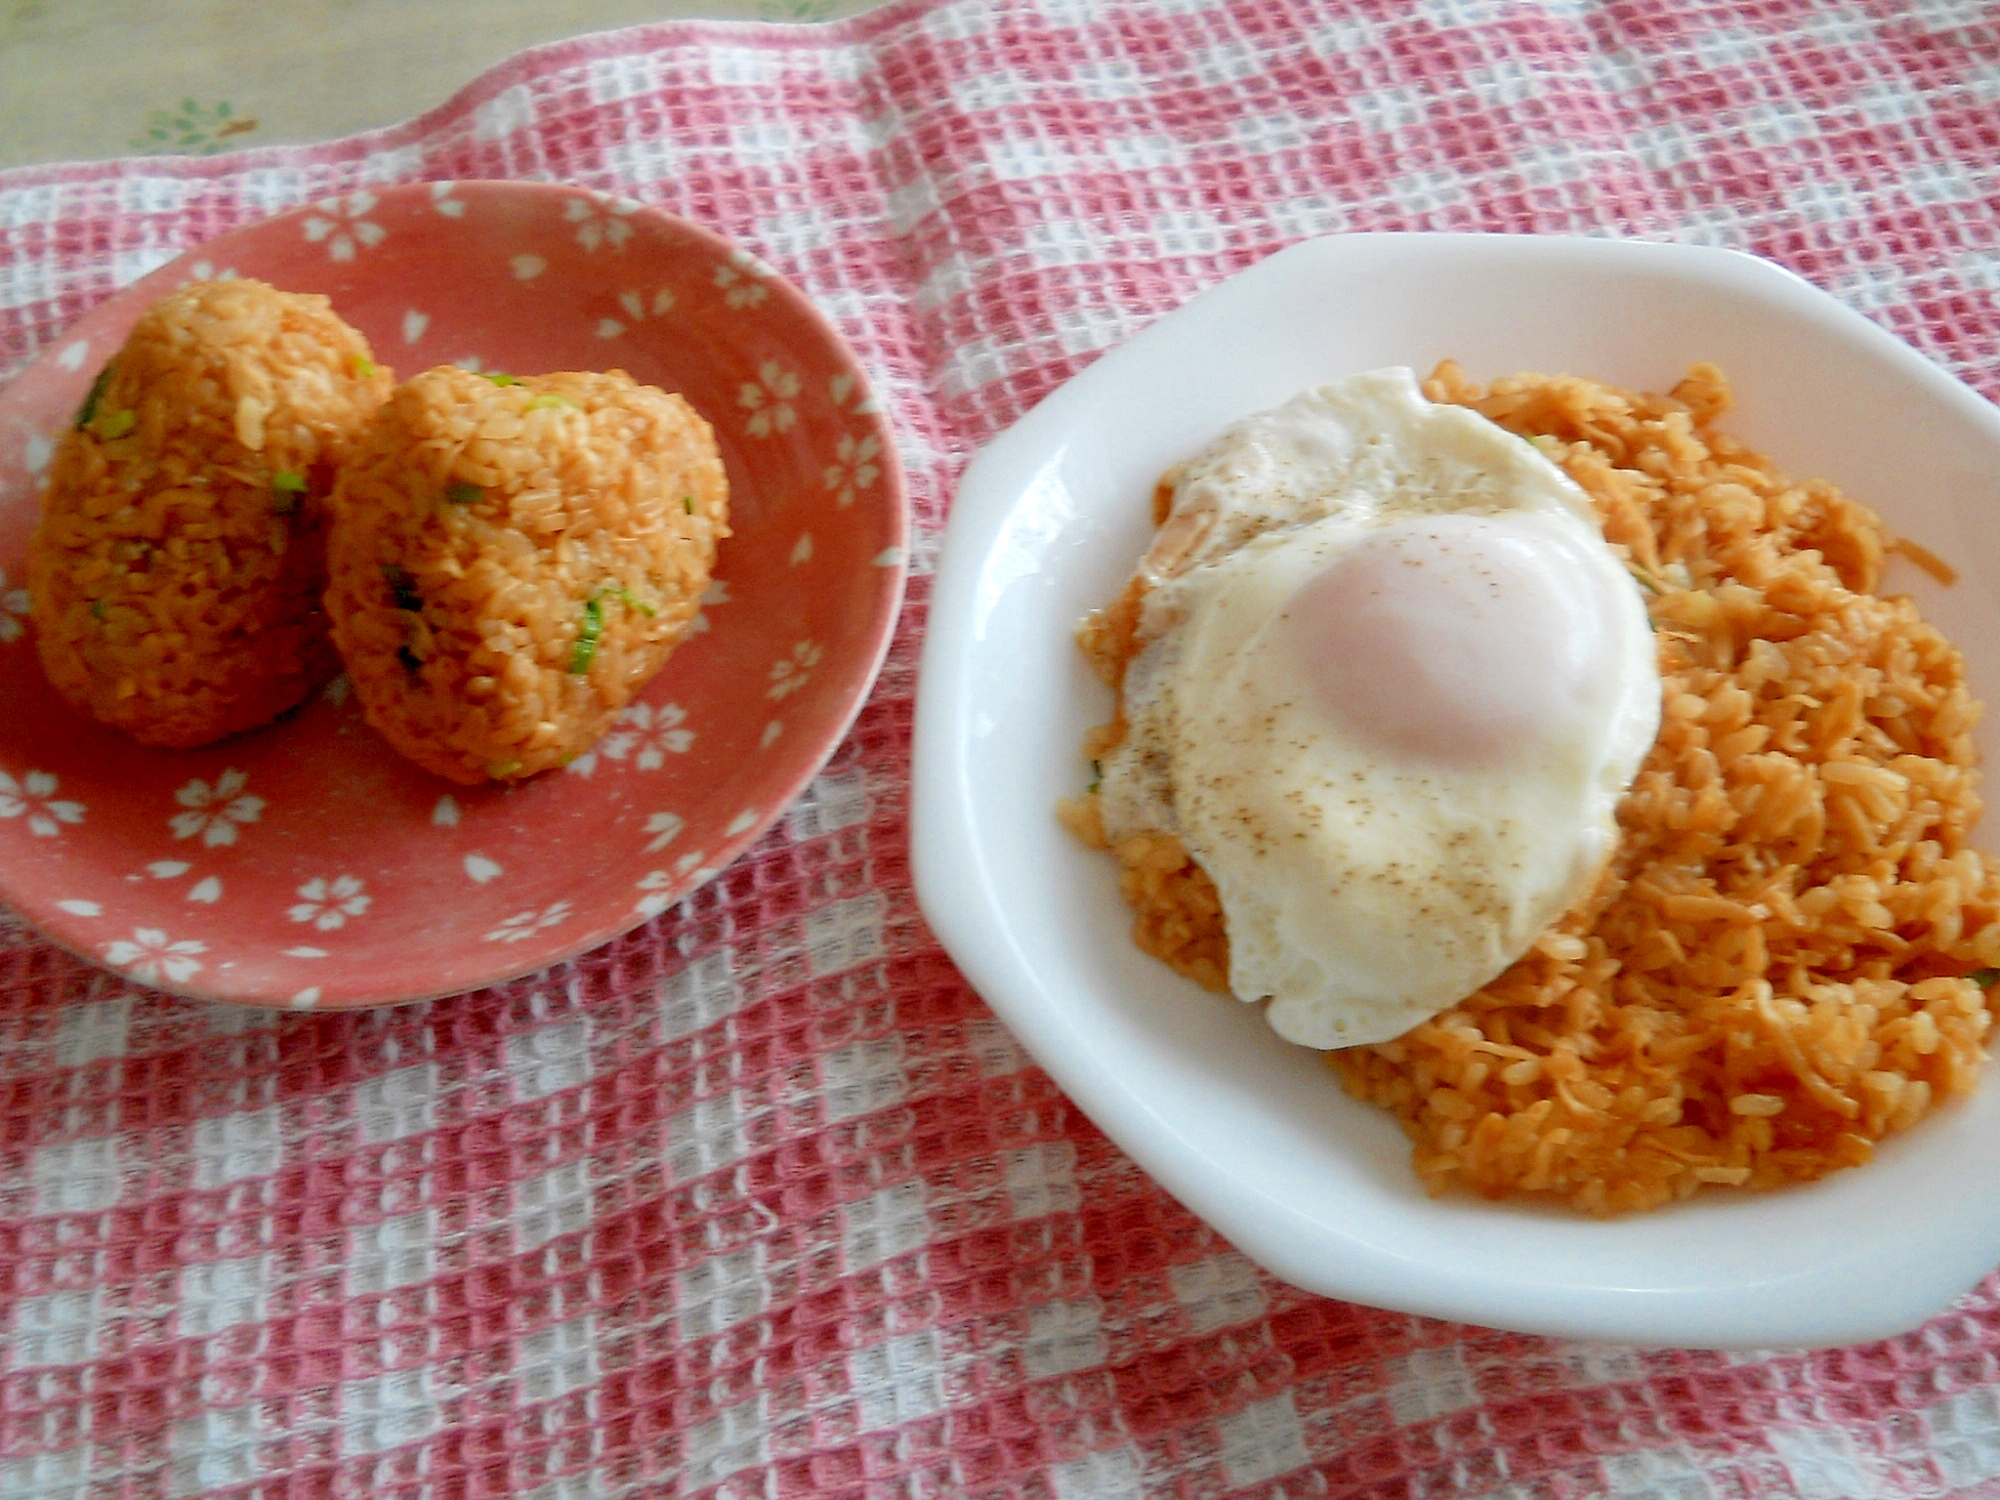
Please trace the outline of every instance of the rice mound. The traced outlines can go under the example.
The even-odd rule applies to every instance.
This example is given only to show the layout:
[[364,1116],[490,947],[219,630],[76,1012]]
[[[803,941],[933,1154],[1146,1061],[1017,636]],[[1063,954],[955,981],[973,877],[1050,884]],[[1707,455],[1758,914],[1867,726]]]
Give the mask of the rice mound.
[[709,581],[718,542],[729,534],[727,482],[711,428],[684,399],[638,383],[622,371],[494,378],[447,366],[427,371],[394,390],[340,478],[334,499],[326,601],[337,644],[367,718],[396,749],[429,770],[463,784],[522,779],[568,762],[595,742],[688,631]]
[[[1596,889],[1493,983],[1392,1042],[1325,1054],[1347,1089],[1394,1112],[1413,1141],[1413,1166],[1431,1191],[1552,1196],[1598,1216],[1655,1207],[1713,1184],[1763,1190],[1869,1161],[1876,1143],[1975,1087],[1990,1019],[1984,988],[2000,963],[2000,868],[1966,840],[1980,812],[1971,731],[1977,716],[1959,653],[1903,598],[1876,595],[1889,540],[1875,515],[1822,481],[1795,481],[1714,425],[1731,400],[1721,371],[1697,365],[1669,396],[1636,394],[1577,378],[1522,375],[1480,389],[1447,361],[1424,386],[1431,399],[1466,405],[1543,447],[1590,495],[1605,531],[1647,591],[1663,676],[1663,728],[1620,808],[1621,842]],[[1212,883],[1169,834],[1122,839],[1116,850],[1139,945],[1212,989],[1226,989],[1227,939]],[[1136,592],[1130,591],[1083,630],[1083,648],[1114,685],[1135,651]],[[1093,797],[1066,805],[1064,820],[1088,841],[1105,844]],[[1098,752],[1122,733],[1116,720],[1092,741]]]
[[40,522],[30,541],[28,576],[38,649],[47,678],[70,703],[148,745],[186,748],[262,724],[292,706],[337,671],[319,598],[324,582],[324,506],[336,468],[393,381],[373,363],[367,341],[333,313],[325,296],[284,293],[260,282],[234,279],[196,284],[153,303],[103,371],[77,422],[56,448]]

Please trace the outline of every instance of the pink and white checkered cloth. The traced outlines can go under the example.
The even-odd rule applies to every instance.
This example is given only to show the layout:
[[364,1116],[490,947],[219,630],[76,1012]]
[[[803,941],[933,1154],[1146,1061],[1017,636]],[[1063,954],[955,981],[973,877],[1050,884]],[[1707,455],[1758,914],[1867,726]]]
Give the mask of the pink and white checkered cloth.
[[854,733],[784,824],[713,885],[621,941],[529,980],[441,1002],[358,1015],[270,1015],[170,1001],[84,967],[0,915],[0,1497],[613,1497],[679,1494],[1136,1499],[1143,1496],[1935,1496],[2000,1486],[2000,1279],[1916,1334],[1866,1348],[1748,1357],[1573,1346],[1425,1321],[1306,1296],[1263,1275],[1164,1195],[1034,1069],[934,945],[913,907],[905,848],[910,709],[930,558],[956,475],[972,450],[1097,354],[1196,292],[1300,236],[1359,228],[1627,234],[1747,247],[1793,267],[1989,394],[2000,389],[2000,28],[1984,0],[961,0],[899,4],[819,30],[678,24],[600,35],[522,55],[413,124],[325,146],[0,173],[0,378],[12,374],[93,302],[204,237],[335,190],[430,177],[550,177],[620,193],[702,220],[759,252],[812,294],[859,350],[900,431],[918,521],[915,578],[889,667]]

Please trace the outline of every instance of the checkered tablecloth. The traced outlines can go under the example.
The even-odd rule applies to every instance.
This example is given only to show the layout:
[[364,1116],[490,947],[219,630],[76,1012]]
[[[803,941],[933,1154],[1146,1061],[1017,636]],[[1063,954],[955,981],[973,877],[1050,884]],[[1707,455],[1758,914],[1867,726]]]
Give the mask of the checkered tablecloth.
[[600,35],[521,56],[406,127],[317,147],[0,173],[0,378],[14,373],[95,301],[202,238],[333,191],[429,177],[546,177],[613,191],[698,219],[758,251],[817,299],[862,356],[899,430],[918,524],[911,593],[886,673],[854,732],[784,823],[710,887],[609,947],[520,983],[424,1005],[326,1017],[212,1008],[133,990],[0,919],[0,1496],[613,1497],[678,1494],[1132,1500],[1142,1496],[1932,1496],[2000,1485],[2000,1279],[1910,1336],[1858,1349],[1750,1356],[1569,1346],[1311,1298],[1263,1275],[1146,1179],[1024,1056],[931,940],[912,902],[905,831],[913,676],[935,539],[969,453],[1096,355],[1197,291],[1304,235],[1389,228],[1630,235],[1744,247],[1790,266],[1992,396],[2000,386],[2000,23],[1978,0],[1029,0],[899,4],[816,31],[680,24]]

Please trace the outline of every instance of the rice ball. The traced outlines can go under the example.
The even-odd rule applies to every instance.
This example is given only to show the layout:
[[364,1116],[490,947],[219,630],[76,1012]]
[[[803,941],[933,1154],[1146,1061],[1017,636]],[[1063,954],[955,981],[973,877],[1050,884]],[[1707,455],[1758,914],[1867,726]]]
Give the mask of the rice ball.
[[361,335],[334,314],[326,297],[285,293],[252,279],[199,283],[153,303],[99,376],[73,427],[58,444],[27,568],[39,655],[50,681],[71,704],[148,745],[186,748],[262,724],[294,705],[337,671],[320,602],[324,581],[323,507],[336,467],[393,384]]
[[566,763],[596,742],[689,630],[709,581],[718,542],[729,534],[727,480],[711,428],[684,399],[641,384],[622,371],[514,377],[480,375],[447,365],[424,373],[395,389],[340,478],[332,506],[327,604],[339,650],[368,719],[396,749],[427,769],[463,784],[519,780]]

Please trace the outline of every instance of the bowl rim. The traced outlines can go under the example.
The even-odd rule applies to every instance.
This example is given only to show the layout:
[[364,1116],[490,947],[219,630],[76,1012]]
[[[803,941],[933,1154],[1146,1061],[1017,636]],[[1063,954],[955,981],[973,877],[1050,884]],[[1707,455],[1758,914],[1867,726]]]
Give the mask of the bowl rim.
[[[1827,1263],[1804,1271],[1781,1267],[1755,1285],[1674,1290],[1611,1286],[1560,1288],[1531,1308],[1503,1305],[1488,1284],[1413,1284],[1396,1255],[1350,1237],[1332,1247],[1326,1230],[1255,1184],[1222,1179],[1215,1164],[1164,1139],[1142,1091],[1096,1070],[1063,1006],[1044,993],[998,888],[970,799],[968,749],[975,711],[964,667],[976,645],[977,585],[1008,520],[1027,497],[1018,476],[1043,464],[1079,409],[1117,392],[1133,372],[1172,352],[1182,314],[1199,307],[1208,318],[1251,311],[1271,282],[1360,259],[1419,256],[1532,266],[1550,275],[1587,267],[1659,275],[1699,289],[1729,288],[1830,328],[1974,423],[2000,453],[2000,410],[1895,337],[1794,273],[1761,257],[1718,247],[1590,237],[1406,233],[1330,235],[1295,243],[1208,289],[1100,357],[982,449],[962,476],[944,537],[919,673],[913,752],[911,823],[913,883],[920,908],[946,951],[1028,1051],[1084,1113],[1167,1189],[1257,1264],[1306,1290],[1420,1314],[1556,1337],[1712,1348],[1811,1346],[1889,1336],[1922,1323],[1987,1272],[2000,1245],[2000,1208],[1965,1205],[1963,1217],[1985,1249],[1960,1249],[1938,1279],[1901,1276],[1896,1265],[1855,1246],[1830,1250]],[[1754,1212],[1760,1197],[1731,1200]],[[1575,1217],[1580,1235],[1599,1222]],[[1989,1078],[1977,1098],[2000,1087]],[[1939,1278],[1956,1284],[1940,1296]]]

